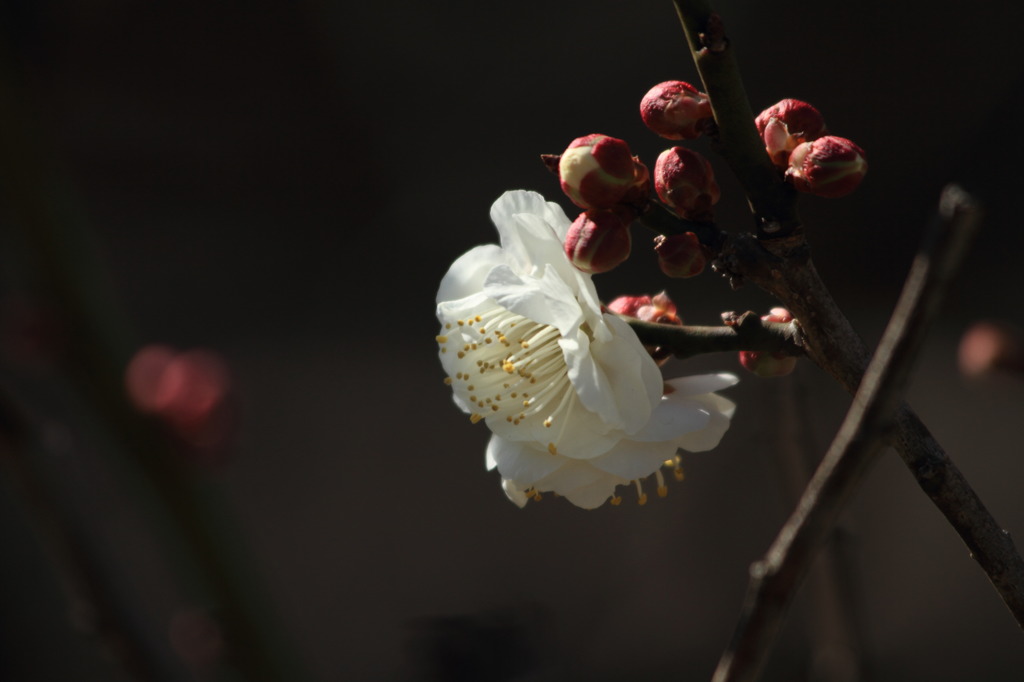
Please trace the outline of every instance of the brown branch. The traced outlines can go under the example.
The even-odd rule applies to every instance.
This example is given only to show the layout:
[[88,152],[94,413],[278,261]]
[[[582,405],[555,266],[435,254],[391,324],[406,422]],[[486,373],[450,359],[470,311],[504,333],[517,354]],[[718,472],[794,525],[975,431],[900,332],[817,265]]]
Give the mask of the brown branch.
[[669,350],[677,357],[685,358],[704,353],[746,351],[782,352],[788,355],[803,355],[799,327],[794,323],[763,322],[758,315],[749,311],[740,315],[733,313],[723,313],[726,326],[687,326],[660,324],[624,317],[645,345],[656,346]]
[[967,246],[980,224],[979,215],[967,195],[957,188],[947,188],[942,197],[934,244],[916,258],[899,301],[844,422],[796,508],[764,558],[751,567],[751,584],[738,628],[713,677],[713,682],[730,682],[756,679],[771,647],[796,588],[867,469],[884,445],[881,435],[895,424],[895,411],[930,322],[934,319],[953,273],[958,269]]
[[[770,182],[761,168],[770,163],[753,128],[752,113],[743,95],[742,83],[720,21],[703,0],[674,0],[696,63],[713,106],[720,131],[719,142],[722,153],[743,184],[759,222],[758,235],[733,235],[723,244],[715,264],[735,285],[746,279],[774,295],[801,323],[807,355],[850,392],[857,390],[868,364],[869,352],[821,280],[810,257],[810,251],[794,210],[789,221],[782,211],[779,230],[771,224],[772,206],[783,206],[794,197],[791,189],[781,182]],[[891,442],[921,487],[961,537],[1020,625],[1024,628],[1024,562],[1007,533],[998,524],[967,481],[909,406],[900,406]]]

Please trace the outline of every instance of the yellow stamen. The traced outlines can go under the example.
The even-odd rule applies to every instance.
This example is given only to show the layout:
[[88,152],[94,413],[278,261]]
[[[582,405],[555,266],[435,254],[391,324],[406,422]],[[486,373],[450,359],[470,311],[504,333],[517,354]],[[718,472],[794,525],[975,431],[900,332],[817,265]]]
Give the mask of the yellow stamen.
[[553,443],[549,443],[548,446],[548,450],[551,455],[557,455],[557,449],[555,444]]

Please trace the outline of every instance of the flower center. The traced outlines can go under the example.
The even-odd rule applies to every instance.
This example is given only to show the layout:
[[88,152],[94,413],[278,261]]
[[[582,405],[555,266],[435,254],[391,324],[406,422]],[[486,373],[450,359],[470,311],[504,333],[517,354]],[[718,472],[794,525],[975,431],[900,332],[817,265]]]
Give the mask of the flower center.
[[568,369],[558,340],[560,336],[557,328],[528,319],[498,306],[473,317],[446,323],[441,335],[435,337],[443,353],[455,354],[455,375],[446,379],[458,396],[480,408],[469,417],[475,423],[486,417],[501,418],[512,426],[540,426],[550,428],[559,424],[548,444],[549,453],[557,455],[557,444],[571,413],[579,399],[568,377]]

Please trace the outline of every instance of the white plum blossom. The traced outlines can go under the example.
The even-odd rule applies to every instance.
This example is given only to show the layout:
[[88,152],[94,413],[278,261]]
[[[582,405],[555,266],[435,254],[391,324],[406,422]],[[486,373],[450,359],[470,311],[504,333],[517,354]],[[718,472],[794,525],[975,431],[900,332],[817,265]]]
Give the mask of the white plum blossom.
[[615,497],[615,486],[638,481],[653,474],[657,477],[659,494],[665,494],[660,467],[680,449],[699,452],[715,447],[728,427],[735,405],[714,392],[737,383],[734,376],[722,373],[663,381],[659,370],[630,327],[615,315],[603,313],[590,277],[572,267],[561,246],[570,222],[559,206],[530,191],[506,192],[492,205],[491,214],[502,244],[478,246],[457,259],[443,278],[437,296],[440,357],[457,404],[474,423],[484,420],[492,433],[486,452],[487,467],[499,470],[507,496],[521,506],[541,492],[553,491],[581,508],[594,508]]

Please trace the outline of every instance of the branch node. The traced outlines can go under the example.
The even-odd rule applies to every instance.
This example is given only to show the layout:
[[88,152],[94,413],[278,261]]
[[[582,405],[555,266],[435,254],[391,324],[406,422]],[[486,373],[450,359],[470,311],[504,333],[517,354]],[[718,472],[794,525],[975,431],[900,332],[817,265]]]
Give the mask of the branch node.
[[711,53],[721,53],[728,49],[729,43],[728,39],[725,35],[724,23],[720,15],[713,11],[708,17],[704,30],[698,34],[699,43],[701,47]]

